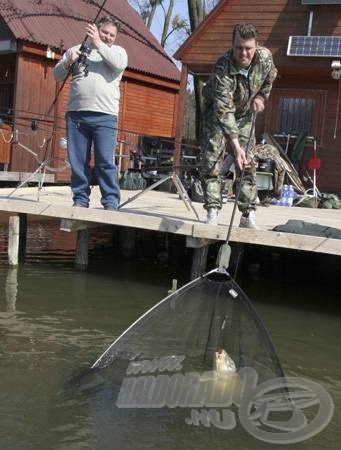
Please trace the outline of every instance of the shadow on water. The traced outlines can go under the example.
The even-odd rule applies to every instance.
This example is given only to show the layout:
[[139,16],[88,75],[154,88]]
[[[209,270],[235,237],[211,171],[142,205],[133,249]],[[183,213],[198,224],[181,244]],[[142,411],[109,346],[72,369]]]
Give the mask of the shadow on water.
[[[166,296],[173,278],[178,278],[183,285],[190,269],[183,270],[183,264],[170,268],[166,261],[155,258],[155,248],[151,258],[141,244],[132,260],[126,260],[113,251],[111,230],[105,229],[93,234],[90,252],[90,266],[87,272],[76,272],[73,267],[75,236],[57,232],[58,224],[50,224],[47,228],[30,226],[27,262],[19,267],[9,269],[6,263],[6,226],[0,230],[0,419],[0,450],[82,450],[203,449],[277,449],[278,445],[260,441],[249,434],[239,422],[231,431],[210,427],[188,425],[184,420],[190,416],[190,408],[118,408],[116,404],[124,371],[119,376],[110,368],[93,371],[88,369],[101,353],[133,322],[143,313]],[[340,329],[339,320],[338,284],[331,283],[337,268],[317,278],[317,261],[298,259],[299,264],[282,257],[274,264],[271,259],[252,249],[245,261],[238,281],[254,304],[269,330],[286,373],[311,379],[321,384],[331,395],[335,404],[334,417],[326,429],[308,440],[290,445],[282,445],[281,449],[304,449],[315,450],[339,448],[341,443],[340,421],[341,394],[341,364],[339,356]],[[249,263],[261,265],[257,274],[249,270]],[[302,266],[310,276],[294,275]],[[148,240],[147,249],[153,245]]]

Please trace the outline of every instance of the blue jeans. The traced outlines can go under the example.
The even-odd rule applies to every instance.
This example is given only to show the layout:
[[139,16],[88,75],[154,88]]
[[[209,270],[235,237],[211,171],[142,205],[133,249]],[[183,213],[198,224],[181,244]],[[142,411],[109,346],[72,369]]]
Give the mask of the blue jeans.
[[71,186],[73,194],[73,199],[75,203],[87,207],[89,203],[90,187],[91,176],[90,167],[91,148],[93,143],[95,164],[95,172],[102,196],[101,201],[102,205],[106,208],[110,207],[117,208],[120,201],[120,192],[117,180],[117,169],[114,162],[114,158],[117,134],[117,116],[89,111],[68,111],[66,116],[68,151],[68,156],[71,166]]

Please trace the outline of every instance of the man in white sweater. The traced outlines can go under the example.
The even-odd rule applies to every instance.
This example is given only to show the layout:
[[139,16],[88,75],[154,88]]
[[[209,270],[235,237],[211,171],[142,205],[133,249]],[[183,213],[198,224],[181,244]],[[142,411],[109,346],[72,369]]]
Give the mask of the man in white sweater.
[[82,49],[80,45],[68,49],[54,68],[54,76],[56,80],[64,80],[72,70],[71,87],[66,116],[68,155],[71,166],[71,186],[73,195],[74,207],[88,207],[89,203],[91,174],[89,165],[92,144],[94,149],[95,163],[95,172],[102,196],[101,201],[104,208],[108,210],[115,210],[119,207],[120,194],[117,178],[117,169],[114,163],[114,157],[117,135],[117,124],[120,94],[119,85],[123,73],[127,65],[127,54],[123,48],[114,44],[118,31],[118,23],[113,17],[107,16],[100,19],[97,24],[88,24],[86,31],[90,45]]

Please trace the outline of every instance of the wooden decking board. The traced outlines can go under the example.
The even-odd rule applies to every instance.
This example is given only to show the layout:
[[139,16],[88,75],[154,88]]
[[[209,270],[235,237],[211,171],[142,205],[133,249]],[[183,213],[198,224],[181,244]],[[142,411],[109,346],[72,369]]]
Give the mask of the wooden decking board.
[[[233,203],[229,202],[224,206],[219,218],[219,226],[205,225],[206,212],[200,203],[193,203],[200,218],[199,222],[192,211],[188,211],[184,203],[177,194],[158,191],[149,191],[125,206],[117,212],[105,211],[100,204],[100,196],[97,186],[92,190],[90,208],[72,208],[72,202],[70,188],[66,186],[44,187],[40,194],[40,200],[37,202],[37,188],[21,188],[10,197],[6,197],[12,189],[0,189],[0,211],[29,214],[44,217],[53,217],[63,219],[70,219],[93,224],[107,224],[180,234],[196,238],[222,241],[226,239],[228,227],[232,212]],[[341,240],[272,231],[275,226],[286,223],[289,219],[294,219],[336,228],[341,228],[341,210],[316,209],[293,207],[269,206],[271,207],[258,207],[256,214],[260,230],[251,230],[238,228],[240,213],[237,212],[230,240],[238,242],[331,254],[341,255]],[[122,202],[136,194],[136,191],[122,191]]]
[[[28,179],[29,179],[29,182],[38,182],[41,180],[42,176],[41,174],[34,174],[30,172],[18,172],[4,171],[0,171],[0,181],[9,182],[22,182]],[[54,183],[55,181],[55,175],[53,174],[47,174],[47,172],[44,176],[44,181],[47,183]],[[0,191],[1,193],[1,188]]]

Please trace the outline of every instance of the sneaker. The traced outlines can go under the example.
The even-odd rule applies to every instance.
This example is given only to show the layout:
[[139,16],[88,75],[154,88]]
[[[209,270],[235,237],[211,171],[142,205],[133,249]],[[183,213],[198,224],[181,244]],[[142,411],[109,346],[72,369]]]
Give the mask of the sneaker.
[[105,206],[104,209],[108,211],[117,211],[118,208],[114,206]]
[[218,221],[218,209],[216,208],[208,208],[207,215],[207,217],[206,224],[215,225],[217,225]]
[[240,221],[239,227],[244,228],[259,230],[259,228],[256,223],[255,215],[255,211],[251,211],[248,216],[246,216],[242,215]]

